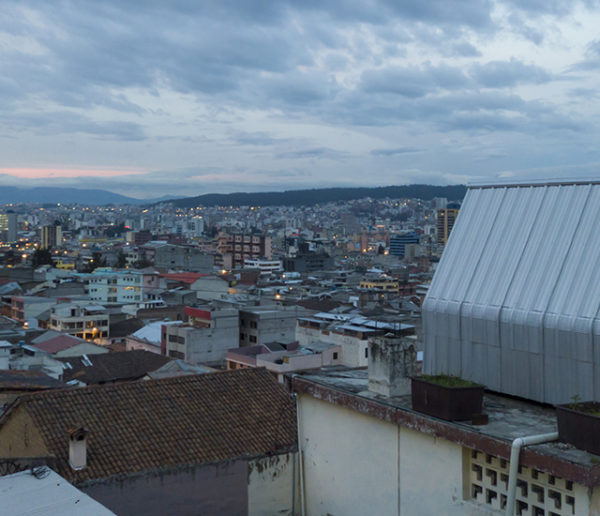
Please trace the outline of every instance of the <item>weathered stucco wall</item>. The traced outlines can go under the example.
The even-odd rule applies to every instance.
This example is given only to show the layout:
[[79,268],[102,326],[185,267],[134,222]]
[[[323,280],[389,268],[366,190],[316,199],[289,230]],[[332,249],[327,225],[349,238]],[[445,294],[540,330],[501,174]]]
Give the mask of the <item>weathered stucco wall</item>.
[[306,507],[308,515],[389,515],[398,513],[398,427],[341,407],[317,400],[308,395],[300,395],[299,411],[301,424],[300,439],[304,454],[304,462]]
[[[0,429],[0,457],[4,458],[21,457],[43,457],[48,455],[48,450],[31,417],[20,406],[13,415]],[[68,447],[68,436],[65,434],[65,447]]]
[[295,453],[291,453],[253,460],[248,463],[248,514],[253,516],[260,515],[291,515],[299,513],[299,492],[298,461]]
[[299,395],[300,436],[304,457],[304,477],[307,514],[313,516],[328,514],[334,516],[372,515],[445,516],[491,516],[499,513],[469,500],[463,501],[463,448],[455,443],[403,427],[336,405],[316,399],[310,395]]
[[212,514],[243,515],[290,515],[300,506],[293,501],[293,491],[298,496],[298,487],[294,490],[293,483],[299,476],[294,476],[295,454],[290,453],[246,461],[242,460],[214,465],[185,468],[175,472],[150,474],[86,486],[78,486],[83,491],[119,515],[161,516],[169,514],[184,515]]
[[247,464],[244,460],[221,465],[211,465],[162,474],[146,475],[139,477],[88,486],[78,486],[81,490],[113,511],[120,516],[136,515],[145,516],[160,516],[171,514],[182,516],[206,514],[246,515],[248,503]]

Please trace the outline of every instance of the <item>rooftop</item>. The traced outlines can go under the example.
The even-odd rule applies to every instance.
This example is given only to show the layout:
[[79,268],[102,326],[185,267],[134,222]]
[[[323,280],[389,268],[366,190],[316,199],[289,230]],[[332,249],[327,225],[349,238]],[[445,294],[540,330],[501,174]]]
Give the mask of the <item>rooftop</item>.
[[[487,425],[477,426],[467,422],[449,422],[412,410],[411,396],[386,397],[368,390],[368,368],[348,368],[340,366],[331,366],[293,376],[294,390],[307,393],[316,398],[429,434],[508,459],[512,442],[514,438],[557,431],[555,410],[550,406],[486,392],[484,399],[484,413],[488,415],[489,421]],[[522,464],[539,469],[541,464],[549,473],[572,479],[588,486],[600,484],[600,465],[596,457],[586,452],[560,442],[553,442],[525,448],[522,452]]]
[[[266,369],[245,369],[140,382],[103,385],[24,395],[16,400],[0,420],[0,436],[8,419],[25,412],[39,434],[49,456],[56,456],[55,470],[70,481],[78,483],[116,476],[122,477],[151,470],[162,470],[288,451],[297,448],[295,406],[290,396]],[[89,430],[87,467],[80,471],[73,471],[68,464],[69,430],[76,426],[83,426]]]
[[9,514],[14,516],[25,515],[59,514],[65,516],[85,515],[90,516],[107,516],[114,515],[114,513],[72,485],[58,474],[45,466],[31,471],[24,471],[0,477],[0,505],[4,514]]
[[157,370],[171,360],[165,356],[143,350],[135,350],[116,353],[109,353],[78,357],[70,357],[61,359],[66,367],[63,373],[64,381],[78,380],[88,385],[118,381],[135,380],[143,377],[149,372]]

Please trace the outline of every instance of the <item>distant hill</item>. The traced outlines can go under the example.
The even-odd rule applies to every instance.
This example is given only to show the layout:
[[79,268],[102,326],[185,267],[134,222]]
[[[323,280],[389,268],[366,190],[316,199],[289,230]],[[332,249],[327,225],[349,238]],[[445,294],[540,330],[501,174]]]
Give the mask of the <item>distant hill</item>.
[[128,197],[104,190],[54,187],[43,187],[23,188],[11,186],[4,186],[0,188],[0,204],[15,203],[58,203],[71,204],[75,203],[91,205],[124,204],[142,204],[160,201],[159,199],[149,200],[142,200]]
[[308,206],[322,203],[353,200],[368,197],[376,199],[389,198],[418,198],[424,200],[430,200],[436,197],[445,197],[451,200],[462,200],[466,192],[466,185],[437,186],[416,184],[412,185],[377,187],[333,188],[302,190],[292,190],[280,192],[239,193],[223,194],[209,194],[170,201],[177,207],[185,208],[199,206],[242,206],[246,205],[273,206],[279,205]]

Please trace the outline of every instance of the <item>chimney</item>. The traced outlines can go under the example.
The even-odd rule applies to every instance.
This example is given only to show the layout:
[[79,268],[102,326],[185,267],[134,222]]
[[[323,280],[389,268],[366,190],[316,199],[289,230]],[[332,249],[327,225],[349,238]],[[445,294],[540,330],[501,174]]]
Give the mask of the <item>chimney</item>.
[[81,470],[86,467],[87,459],[87,438],[89,431],[81,426],[77,428],[69,431],[69,464],[73,470]]
[[395,337],[392,333],[381,337],[376,337],[369,340],[369,362],[368,369],[369,391],[386,396],[398,396],[411,394],[411,377],[417,375],[415,340],[404,337]]

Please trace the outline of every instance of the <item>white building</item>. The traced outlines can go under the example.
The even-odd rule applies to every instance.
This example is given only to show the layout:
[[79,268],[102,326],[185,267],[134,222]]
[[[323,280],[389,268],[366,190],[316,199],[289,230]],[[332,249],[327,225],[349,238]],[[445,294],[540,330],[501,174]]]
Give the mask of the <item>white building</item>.
[[144,278],[142,273],[135,271],[106,272],[92,273],[89,280],[89,288],[88,292],[91,300],[101,303],[119,303],[128,304],[143,301],[143,294]]
[[244,260],[244,268],[251,268],[260,269],[260,276],[267,276],[273,273],[279,272],[283,271],[282,263],[281,260],[270,260],[257,258],[253,259],[249,258]]

